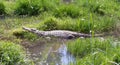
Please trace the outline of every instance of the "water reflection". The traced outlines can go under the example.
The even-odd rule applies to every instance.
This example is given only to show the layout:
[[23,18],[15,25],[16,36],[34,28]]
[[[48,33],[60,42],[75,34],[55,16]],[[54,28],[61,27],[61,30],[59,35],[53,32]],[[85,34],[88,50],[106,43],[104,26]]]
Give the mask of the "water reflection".
[[67,50],[67,48],[65,44],[63,44],[60,46],[61,47],[57,49],[59,50],[53,51],[51,47],[50,52],[46,60],[46,63],[49,65],[70,65],[71,62],[72,64],[75,63],[75,59]]

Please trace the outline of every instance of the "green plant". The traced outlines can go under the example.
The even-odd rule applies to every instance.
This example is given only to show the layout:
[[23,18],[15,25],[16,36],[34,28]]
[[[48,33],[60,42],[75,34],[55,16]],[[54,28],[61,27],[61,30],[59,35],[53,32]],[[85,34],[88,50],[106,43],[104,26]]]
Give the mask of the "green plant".
[[98,39],[97,39],[93,38],[95,39],[90,40],[92,39],[78,39],[75,41],[71,43],[68,43],[68,50],[75,55],[84,57],[85,55],[91,53],[93,51],[99,51],[97,50],[105,51],[106,53],[106,49],[111,48],[113,47],[109,41],[110,40],[106,40],[102,41]]
[[93,4],[93,3],[89,5],[90,9],[91,12],[96,13],[101,15],[105,15],[105,10],[104,9],[106,8],[99,4]]
[[[112,38],[103,39],[97,38],[93,38],[91,39],[77,39],[76,41],[68,43],[68,51],[71,53],[77,58],[76,65],[92,65],[90,64],[99,65],[110,65],[119,64],[120,62],[120,54],[119,50],[120,52],[120,47],[119,43],[115,43]],[[117,45],[114,45],[115,44]]]
[[24,34],[27,32],[23,31],[14,31],[13,34],[15,36],[18,38],[24,38]]
[[75,31],[83,33],[90,33],[90,31],[95,31],[93,32],[98,33],[110,31],[114,30],[115,26],[116,23],[115,23],[113,19],[109,19],[111,18],[105,16],[101,17],[97,17],[96,19],[96,15],[92,16],[94,17],[94,21],[92,20],[93,21],[86,20],[88,19],[83,20],[75,19],[75,20],[70,18],[62,19],[56,18],[58,19],[54,18],[48,18],[43,22],[45,23],[41,23],[40,21],[40,26],[39,24],[38,29],[43,30],[56,30],[54,29],[66,30]]
[[58,27],[57,20],[54,18],[49,18],[46,20],[45,21],[41,27],[43,30],[47,30],[47,31],[51,30],[55,30],[59,28]]
[[57,6],[56,3],[56,1],[48,0],[40,0],[40,5],[41,3],[40,8],[43,12],[47,11],[51,11],[55,9],[55,6]]
[[15,14],[20,15],[31,15],[29,16],[34,15],[38,15],[40,12],[40,6],[38,1],[24,0],[20,0],[22,1],[18,1],[17,6],[15,10]]
[[104,53],[100,52],[96,52],[95,54],[90,54],[87,56],[81,59],[77,59],[76,64],[77,65],[93,65],[91,64],[98,65],[112,65],[109,61],[111,60],[108,60],[108,59]]
[[103,17],[99,17],[97,21],[96,19],[94,22],[94,31],[100,33],[98,32],[102,32],[113,31],[115,29],[116,23],[113,18],[112,20],[112,18],[113,17],[109,18],[105,16]]
[[54,13],[55,16],[58,17],[64,17],[62,16],[66,17],[68,16],[74,18],[81,16],[80,15],[80,11],[78,7],[74,5],[64,5],[60,6],[58,9],[57,7]]
[[25,55],[23,50],[21,46],[17,44],[11,42],[5,41],[0,41],[0,64],[5,65],[18,65],[24,63]]
[[17,37],[18,38],[23,39],[27,39],[33,41],[37,39],[38,37],[36,35],[29,32],[23,31],[19,30],[21,31],[17,30],[13,32],[13,35]]
[[3,3],[1,1],[0,4],[0,15],[2,15],[6,14],[5,7]]
[[58,24],[59,28],[59,29],[64,30],[68,30],[75,31],[83,33],[89,33],[93,26],[93,24],[91,22],[87,21],[76,20],[68,19],[69,20],[65,19],[67,20],[63,20]]
[[89,53],[90,53],[92,49],[91,50],[91,45],[89,40],[87,45],[86,43],[85,45],[85,41],[83,40],[77,39],[79,40],[74,41],[76,42],[68,43],[68,51],[70,51],[70,53],[71,53],[75,56],[83,57]]
[[119,64],[120,62],[120,53],[118,51],[120,50],[120,46],[116,44],[117,45],[114,45],[114,41],[110,39],[104,39],[96,38],[93,38],[89,39],[77,39],[76,41],[68,43],[67,48],[68,46],[68,51],[74,55],[77,59],[76,63],[78,64],[76,65],[92,65],[90,64],[98,65],[102,65],[100,64],[105,65],[110,65]]

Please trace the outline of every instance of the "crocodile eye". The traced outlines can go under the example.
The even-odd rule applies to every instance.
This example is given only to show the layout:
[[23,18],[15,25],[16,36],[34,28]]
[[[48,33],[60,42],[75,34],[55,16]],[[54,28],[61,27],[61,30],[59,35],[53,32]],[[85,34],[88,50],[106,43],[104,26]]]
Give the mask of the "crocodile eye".
[[73,39],[75,37],[72,35],[70,35],[66,38],[69,39]]

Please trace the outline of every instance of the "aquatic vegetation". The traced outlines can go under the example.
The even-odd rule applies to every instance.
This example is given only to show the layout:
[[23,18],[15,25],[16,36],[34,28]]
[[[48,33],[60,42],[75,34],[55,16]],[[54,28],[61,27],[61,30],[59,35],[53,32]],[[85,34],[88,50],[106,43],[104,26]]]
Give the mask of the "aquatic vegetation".
[[73,42],[68,43],[68,48],[69,52],[75,56],[76,56],[77,60],[76,63],[77,61],[77,65],[89,65],[93,64],[98,65],[102,64],[104,65],[108,64],[106,65],[111,65],[117,63],[115,64],[119,64],[119,59],[120,61],[119,57],[120,53],[117,51],[120,50],[120,46],[117,46],[119,43],[116,45],[115,45],[113,40],[111,39],[104,39],[96,38],[92,38],[90,39],[78,39]]

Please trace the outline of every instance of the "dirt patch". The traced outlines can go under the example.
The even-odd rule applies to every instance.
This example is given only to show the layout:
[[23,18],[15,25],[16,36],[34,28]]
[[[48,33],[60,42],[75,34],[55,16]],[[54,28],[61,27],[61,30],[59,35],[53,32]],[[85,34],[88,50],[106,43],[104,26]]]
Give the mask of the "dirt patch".
[[22,41],[21,45],[30,52],[33,53],[38,53],[43,50],[42,49],[42,48],[45,44],[46,43],[42,41],[36,42],[23,41]]

